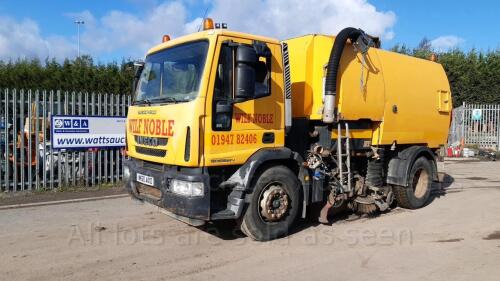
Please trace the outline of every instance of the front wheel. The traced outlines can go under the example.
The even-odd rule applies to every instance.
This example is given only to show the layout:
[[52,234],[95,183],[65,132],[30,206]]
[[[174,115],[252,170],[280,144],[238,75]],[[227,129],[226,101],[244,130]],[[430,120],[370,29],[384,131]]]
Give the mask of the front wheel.
[[297,177],[291,170],[284,166],[275,166],[269,168],[261,173],[258,177],[253,187],[250,203],[243,217],[241,228],[242,232],[254,240],[265,241],[277,238],[288,234],[297,216],[300,203],[300,184]]
[[413,163],[408,179],[408,187],[396,186],[393,187],[395,198],[399,206],[410,209],[417,209],[423,207],[429,199],[431,191],[433,178],[433,170],[431,161],[424,157],[420,157]]

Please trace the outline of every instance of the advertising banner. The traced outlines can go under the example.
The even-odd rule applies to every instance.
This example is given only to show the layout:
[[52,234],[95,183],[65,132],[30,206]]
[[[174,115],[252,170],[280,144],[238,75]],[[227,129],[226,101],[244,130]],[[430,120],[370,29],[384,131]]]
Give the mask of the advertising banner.
[[51,118],[51,133],[52,147],[55,149],[76,149],[99,148],[124,147],[125,143],[126,117],[104,116],[79,116],[53,115]]

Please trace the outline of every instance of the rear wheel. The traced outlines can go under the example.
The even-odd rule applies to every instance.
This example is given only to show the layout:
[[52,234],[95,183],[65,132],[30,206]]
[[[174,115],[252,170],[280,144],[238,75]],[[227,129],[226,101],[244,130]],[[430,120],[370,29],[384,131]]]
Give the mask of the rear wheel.
[[286,235],[292,226],[298,214],[300,195],[300,184],[296,176],[291,170],[284,166],[274,166],[262,172],[255,183],[251,197],[250,203],[244,215],[241,227],[242,232],[252,239],[262,241],[269,240]]
[[408,187],[394,186],[393,190],[394,190],[395,197],[399,206],[410,209],[415,209],[423,207],[427,202],[430,196],[432,186],[433,174],[432,162],[424,157],[420,157],[413,163],[408,179]]

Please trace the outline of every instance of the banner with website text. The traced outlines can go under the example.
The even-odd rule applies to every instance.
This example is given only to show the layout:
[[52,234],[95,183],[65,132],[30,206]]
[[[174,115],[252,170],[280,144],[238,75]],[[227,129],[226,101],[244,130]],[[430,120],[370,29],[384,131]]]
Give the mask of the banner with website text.
[[121,147],[125,146],[126,117],[102,116],[76,116],[54,115],[51,119],[52,148],[57,149],[76,149],[99,148]]

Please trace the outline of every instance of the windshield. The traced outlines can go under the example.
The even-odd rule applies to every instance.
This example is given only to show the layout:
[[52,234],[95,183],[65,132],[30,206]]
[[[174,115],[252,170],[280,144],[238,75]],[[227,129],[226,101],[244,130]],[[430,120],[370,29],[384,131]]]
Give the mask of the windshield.
[[197,97],[207,55],[208,41],[198,41],[173,47],[147,56],[144,67],[138,82],[135,99],[135,102],[145,101],[149,103],[160,102],[177,102],[190,101]]

